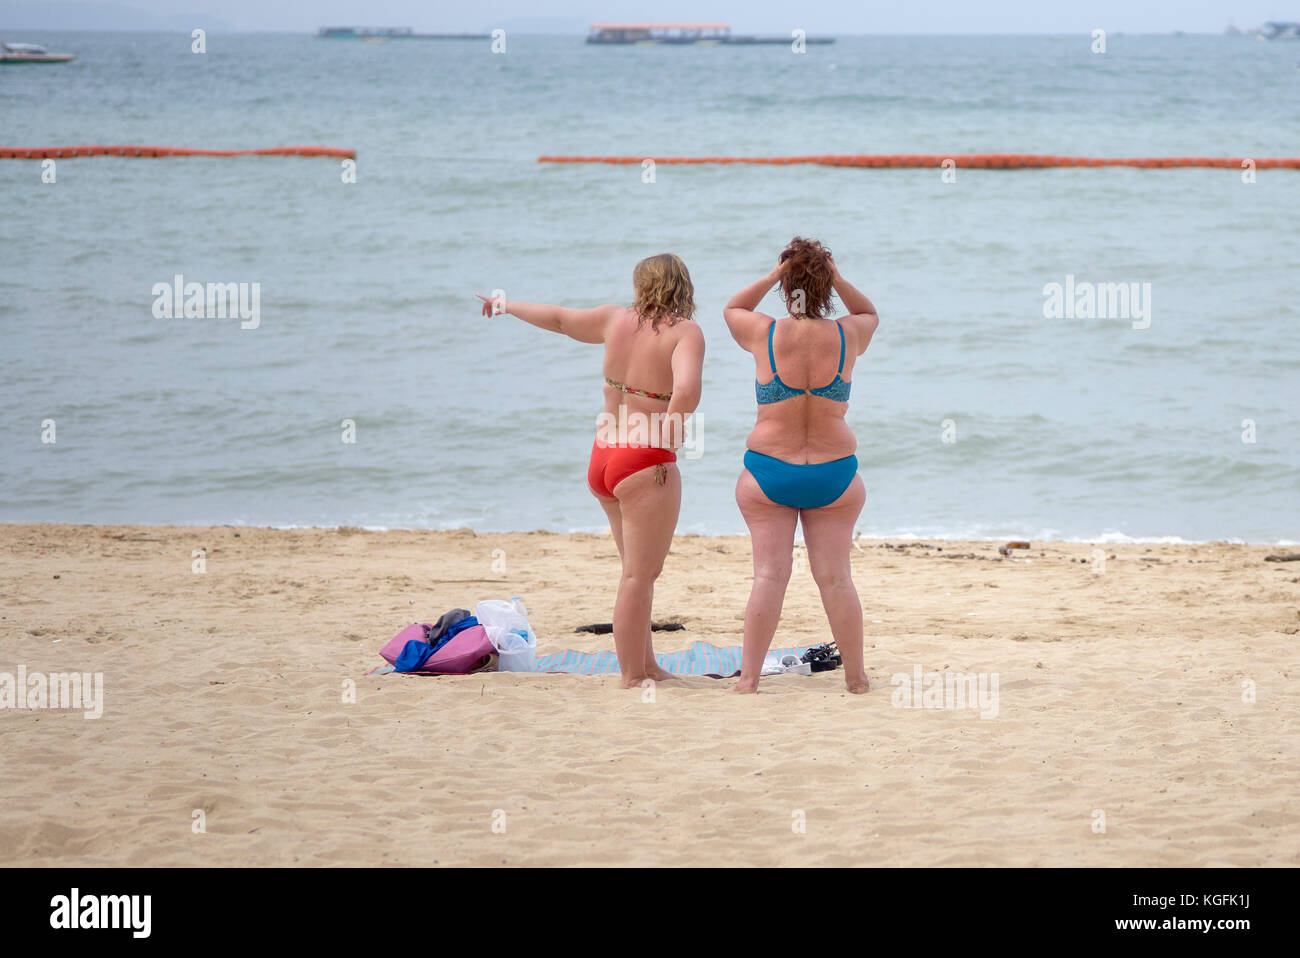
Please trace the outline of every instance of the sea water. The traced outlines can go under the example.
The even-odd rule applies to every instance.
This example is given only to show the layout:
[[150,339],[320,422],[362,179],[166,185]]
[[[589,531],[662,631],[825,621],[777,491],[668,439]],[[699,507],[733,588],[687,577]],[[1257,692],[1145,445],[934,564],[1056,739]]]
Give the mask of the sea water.
[[[854,370],[850,423],[869,495],[859,528],[866,535],[1284,540],[1300,538],[1300,331],[1297,326],[1299,172],[1204,169],[879,170],[794,166],[658,166],[651,183],[637,166],[538,164],[539,154],[702,155],[1027,152],[1097,156],[1300,156],[1300,47],[1239,37],[1112,37],[1100,55],[1089,37],[845,37],[829,47],[587,47],[580,37],[510,36],[504,54],[482,41],[341,42],[294,35],[210,35],[201,55],[186,34],[49,33],[20,38],[79,54],[71,64],[0,71],[0,127],[5,145],[139,144],[237,148],[315,143],[356,149],[355,183],[340,160],[324,158],[64,159],[49,171],[38,161],[0,161],[0,520],[579,530],[602,529],[606,520],[585,486],[586,459],[601,403],[600,351],[504,317],[481,318],[475,292],[575,306],[630,301],[632,268],[640,257],[670,249],[689,265],[708,346],[695,449],[683,457],[682,532],[743,532],[732,492],[755,411],[752,360],[729,339],[720,311],[731,294],[765,273],[793,234],[818,237],[880,311],[880,331]],[[160,308],[156,291],[180,278],[257,292],[257,316],[194,317]],[[1052,288],[1133,290],[1128,314],[1052,310]]]

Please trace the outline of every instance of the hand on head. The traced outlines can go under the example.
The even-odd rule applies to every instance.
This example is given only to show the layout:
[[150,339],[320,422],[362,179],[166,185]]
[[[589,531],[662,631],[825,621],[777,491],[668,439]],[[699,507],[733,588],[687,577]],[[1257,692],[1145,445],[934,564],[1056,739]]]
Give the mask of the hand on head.
[[806,265],[808,259],[803,255],[811,250],[820,254],[833,275],[838,275],[838,270],[836,266],[830,249],[815,240],[795,237],[779,255],[777,271],[781,272],[790,268],[790,262],[798,253]]

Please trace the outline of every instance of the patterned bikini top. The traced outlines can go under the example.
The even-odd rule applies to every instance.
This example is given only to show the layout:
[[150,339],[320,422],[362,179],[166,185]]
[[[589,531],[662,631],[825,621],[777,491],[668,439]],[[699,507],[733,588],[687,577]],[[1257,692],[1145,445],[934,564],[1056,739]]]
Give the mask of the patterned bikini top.
[[606,377],[605,380],[606,384],[622,392],[656,400],[667,401],[671,400],[671,393],[667,394],[660,394],[639,389]]
[[774,322],[769,326],[768,339],[769,358],[774,378],[767,383],[755,382],[756,397],[758,404],[769,404],[804,395],[817,396],[839,402],[848,402],[852,384],[840,378],[844,366],[845,348],[845,339],[842,325],[836,320],[836,324],[840,338],[840,359],[836,375],[832,381],[825,386],[805,389],[792,388],[784,383],[777,372],[773,349]]

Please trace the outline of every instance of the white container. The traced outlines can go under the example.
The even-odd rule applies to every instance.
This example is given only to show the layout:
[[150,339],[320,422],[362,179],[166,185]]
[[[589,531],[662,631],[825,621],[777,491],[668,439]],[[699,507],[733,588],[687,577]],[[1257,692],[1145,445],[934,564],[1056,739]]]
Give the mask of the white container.
[[515,649],[503,648],[498,651],[497,671],[502,672],[536,672],[536,656],[534,646],[525,646]]
[[517,630],[506,630],[499,626],[486,626],[485,631],[497,651],[498,656],[497,671],[532,672],[536,670],[535,640]]

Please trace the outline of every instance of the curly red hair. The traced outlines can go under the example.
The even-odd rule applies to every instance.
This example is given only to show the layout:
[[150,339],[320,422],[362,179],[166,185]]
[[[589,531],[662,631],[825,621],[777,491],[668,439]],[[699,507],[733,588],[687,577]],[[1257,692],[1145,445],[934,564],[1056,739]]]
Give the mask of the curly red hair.
[[[780,282],[783,295],[791,315],[819,319],[829,318],[833,311],[833,287],[834,273],[830,250],[818,241],[795,236],[780,255],[779,261],[783,267]],[[795,309],[802,299],[802,309]]]

